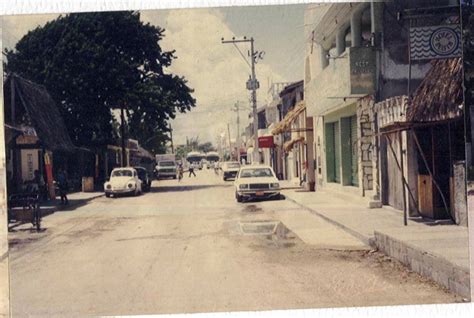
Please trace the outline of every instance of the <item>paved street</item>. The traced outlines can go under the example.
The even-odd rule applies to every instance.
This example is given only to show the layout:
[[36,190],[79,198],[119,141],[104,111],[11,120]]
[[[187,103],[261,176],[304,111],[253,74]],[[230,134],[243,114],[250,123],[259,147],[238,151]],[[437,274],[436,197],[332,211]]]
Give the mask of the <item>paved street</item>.
[[[174,180],[154,181],[152,191],[138,197],[109,198],[101,197],[70,211],[57,212],[44,219],[45,232],[38,234],[20,230],[10,235],[11,288],[12,314],[16,317],[28,315],[114,315],[302,308],[366,305],[383,305],[454,302],[460,299],[382,255],[369,249],[358,240],[314,215],[307,214],[289,200],[254,202],[239,204],[235,202],[232,182],[224,182],[211,171],[198,171],[196,179],[185,177],[181,184]],[[313,235],[303,224],[314,224]],[[317,231],[324,233],[324,239],[318,241]]]

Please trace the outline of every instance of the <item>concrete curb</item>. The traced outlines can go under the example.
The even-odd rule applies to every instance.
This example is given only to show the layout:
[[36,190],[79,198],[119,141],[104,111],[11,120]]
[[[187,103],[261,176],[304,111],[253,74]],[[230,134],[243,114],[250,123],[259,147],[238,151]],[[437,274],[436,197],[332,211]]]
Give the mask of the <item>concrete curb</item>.
[[313,209],[306,206],[292,198],[286,194],[286,198],[304,209],[317,216],[345,231],[349,234],[353,236],[361,241],[365,244],[369,246],[374,246],[373,243],[374,238],[372,237],[368,237],[332,219],[324,215]]
[[408,243],[399,240],[381,232],[375,231],[375,238],[374,243],[377,248],[385,254],[396,259],[407,266],[413,271],[438,283],[451,291],[460,295],[470,300],[470,274],[468,270],[452,263],[440,256],[434,255],[427,252]]
[[313,209],[306,206],[287,195],[287,199],[313,214],[338,227],[370,246],[376,248],[385,254],[401,262],[415,272],[438,283],[451,291],[460,295],[470,300],[470,274],[468,270],[452,263],[440,256],[433,255],[408,243],[399,240],[379,231],[374,231],[374,236],[368,237],[320,213]]

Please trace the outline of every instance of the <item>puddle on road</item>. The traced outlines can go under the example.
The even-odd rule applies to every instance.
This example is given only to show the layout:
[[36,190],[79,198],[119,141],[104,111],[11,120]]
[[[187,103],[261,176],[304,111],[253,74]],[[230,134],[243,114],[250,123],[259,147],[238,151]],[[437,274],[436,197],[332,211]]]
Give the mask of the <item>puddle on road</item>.
[[249,221],[239,221],[238,224],[239,234],[243,236],[253,237],[259,240],[266,247],[282,247],[287,248],[295,246],[296,242],[297,236],[285,226],[282,222],[275,220],[253,220]]

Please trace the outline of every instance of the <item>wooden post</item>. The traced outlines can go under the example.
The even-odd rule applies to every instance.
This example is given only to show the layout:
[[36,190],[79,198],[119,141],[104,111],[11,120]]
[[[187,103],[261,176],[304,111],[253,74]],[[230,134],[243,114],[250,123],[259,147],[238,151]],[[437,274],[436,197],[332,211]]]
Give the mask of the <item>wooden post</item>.
[[126,161],[127,156],[126,156],[125,137],[125,124],[124,107],[122,103],[121,106],[121,167],[126,167],[127,163],[126,165],[127,159]]
[[402,186],[403,204],[404,224],[406,226],[407,226],[408,214],[407,208],[406,193],[405,181],[404,172],[404,163],[403,146],[402,131],[399,131],[398,133],[400,157],[400,162],[402,178]]
[[[18,163],[18,153],[16,141],[16,137],[15,137],[12,144],[13,145],[12,150],[12,173],[13,185],[16,191],[18,187],[19,182]],[[10,85],[11,89],[10,94],[11,119],[12,126],[16,127],[16,111],[15,90],[14,75],[10,73]]]

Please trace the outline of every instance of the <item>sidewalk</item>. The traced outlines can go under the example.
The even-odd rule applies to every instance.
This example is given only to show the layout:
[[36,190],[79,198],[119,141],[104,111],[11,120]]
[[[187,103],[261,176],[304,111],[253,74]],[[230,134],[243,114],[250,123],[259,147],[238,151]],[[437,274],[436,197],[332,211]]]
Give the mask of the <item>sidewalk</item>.
[[327,191],[308,192],[301,189],[297,190],[283,190],[283,194],[290,200],[363,241],[367,244],[377,248],[388,255],[395,258],[406,265],[412,270],[437,282],[454,292],[470,299],[469,252],[468,229],[462,226],[431,223],[424,223],[414,220],[408,220],[408,226],[403,226],[403,215],[400,211],[387,207],[376,209],[369,209],[361,198],[348,194],[342,194],[338,192]]
[[291,180],[279,180],[280,186],[282,190],[296,189],[300,189],[301,187],[299,183],[299,180],[295,179]]
[[[87,203],[91,200],[102,196],[105,194],[102,192],[77,192],[68,194],[69,205],[62,205],[60,199],[51,200],[40,204],[40,208],[42,212],[42,216],[44,217],[58,211],[66,211],[73,210]],[[20,224],[14,223],[9,225],[9,229],[16,228]],[[31,226],[31,224],[28,225]]]

